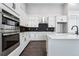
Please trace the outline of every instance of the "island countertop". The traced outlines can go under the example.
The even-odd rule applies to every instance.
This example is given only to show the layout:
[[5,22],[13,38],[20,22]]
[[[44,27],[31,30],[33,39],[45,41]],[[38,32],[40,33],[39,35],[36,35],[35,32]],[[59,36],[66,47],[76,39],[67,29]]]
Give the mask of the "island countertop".
[[51,33],[53,34],[49,34],[46,36],[52,39],[79,39],[79,35],[68,33]]
[[48,34],[47,37],[46,45],[47,51],[46,49],[47,52],[47,56],[79,56],[79,35],[67,33],[61,34],[63,33],[50,33],[52,34]]

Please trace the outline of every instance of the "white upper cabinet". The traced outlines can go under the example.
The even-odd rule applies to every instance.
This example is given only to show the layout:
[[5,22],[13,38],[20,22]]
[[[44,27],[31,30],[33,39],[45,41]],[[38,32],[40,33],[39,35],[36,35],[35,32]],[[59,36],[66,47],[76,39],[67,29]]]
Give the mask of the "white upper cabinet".
[[4,4],[10,8],[12,9],[13,3],[2,3]]
[[55,16],[49,16],[47,20],[46,19],[42,21],[41,19],[43,18],[39,19],[41,18],[37,16],[30,16],[28,20],[27,28],[28,27],[38,27],[39,23],[48,23],[48,27],[55,27]]
[[18,3],[2,3],[11,9],[16,12],[20,10],[20,4]]
[[34,16],[30,16],[32,17],[29,17],[27,27],[38,27],[39,21],[38,17]]
[[26,8],[24,4],[20,3],[16,3],[16,9],[15,10],[19,13],[20,17],[20,25],[23,26],[27,26],[28,15],[27,14],[25,10],[26,10]]
[[56,16],[56,22],[67,22],[67,16]]
[[20,13],[21,8],[19,7],[21,6],[20,3],[15,3],[15,8],[14,6],[15,9],[14,10],[18,13]]
[[55,27],[55,17],[53,16],[50,17],[49,15],[48,23],[48,27]]

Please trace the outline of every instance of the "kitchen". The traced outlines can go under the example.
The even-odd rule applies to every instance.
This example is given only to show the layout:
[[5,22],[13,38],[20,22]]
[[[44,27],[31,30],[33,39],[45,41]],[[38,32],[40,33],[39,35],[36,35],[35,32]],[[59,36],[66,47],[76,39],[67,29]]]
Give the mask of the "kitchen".
[[[0,29],[1,27],[0,32],[1,32],[0,35],[1,39],[0,40],[0,46],[1,50],[0,51],[0,55],[4,56],[8,55],[6,56],[79,56],[79,51],[78,53],[79,47],[78,49],[79,45],[79,42],[78,44],[79,38],[78,32],[79,22],[79,8],[77,7],[79,4],[77,3],[70,4],[68,3],[0,3],[0,25],[1,23]],[[36,46],[27,47],[30,45],[31,45],[33,44]],[[43,50],[42,49],[44,50],[38,54],[38,49],[39,51],[41,50]],[[12,41],[14,42],[11,42],[11,40],[12,38],[13,39]],[[8,40],[10,40],[9,44],[8,41]],[[33,53],[32,50],[33,50],[34,50]],[[36,50],[37,52],[34,52]],[[36,48],[39,47],[41,48]],[[7,39],[7,43],[6,41]],[[28,49],[29,48],[31,49]],[[26,50],[28,51],[25,51]]]

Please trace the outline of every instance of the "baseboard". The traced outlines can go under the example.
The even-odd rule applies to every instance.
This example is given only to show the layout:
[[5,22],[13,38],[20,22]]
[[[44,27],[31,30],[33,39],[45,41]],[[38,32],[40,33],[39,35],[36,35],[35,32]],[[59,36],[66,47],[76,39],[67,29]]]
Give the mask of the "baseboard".
[[39,41],[42,40],[40,41],[45,40],[47,39],[29,39],[32,41]]
[[47,41],[45,40],[32,40],[29,42],[31,42],[34,41],[32,42],[37,41]]

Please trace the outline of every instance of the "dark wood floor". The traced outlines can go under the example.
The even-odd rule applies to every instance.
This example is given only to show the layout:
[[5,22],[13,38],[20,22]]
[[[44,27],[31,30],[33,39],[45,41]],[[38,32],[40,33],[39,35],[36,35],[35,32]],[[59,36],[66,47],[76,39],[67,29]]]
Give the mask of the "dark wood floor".
[[46,41],[30,41],[30,43],[28,45],[23,51],[20,56],[46,56],[47,55],[46,52]]

